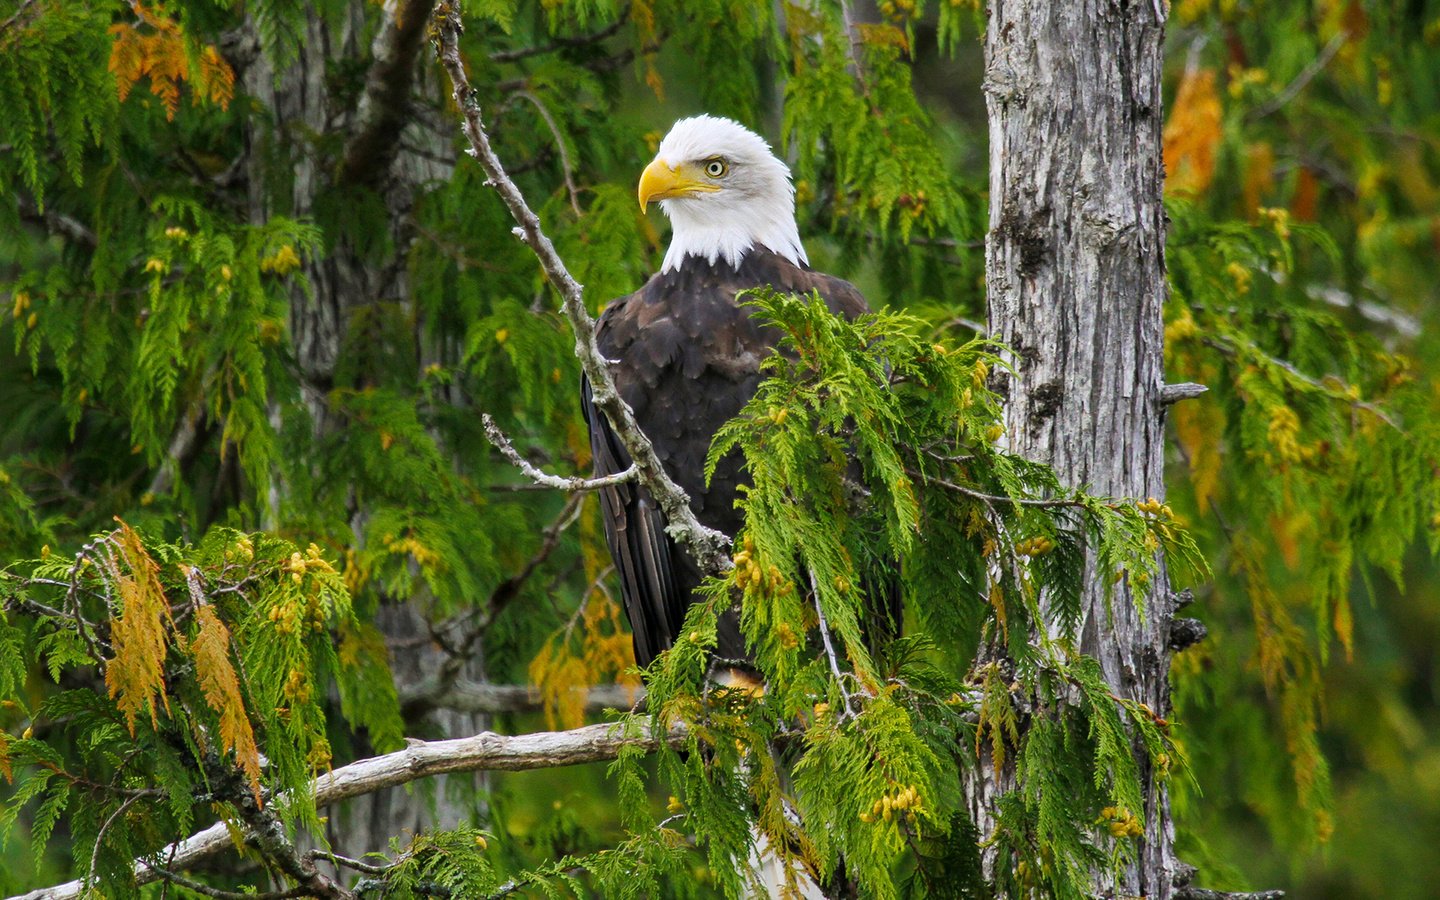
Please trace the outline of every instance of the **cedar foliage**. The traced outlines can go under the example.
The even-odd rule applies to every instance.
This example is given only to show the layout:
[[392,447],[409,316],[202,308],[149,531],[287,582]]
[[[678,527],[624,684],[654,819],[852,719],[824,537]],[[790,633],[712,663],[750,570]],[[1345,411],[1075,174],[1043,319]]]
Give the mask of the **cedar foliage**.
[[[1094,876],[1132,853],[1141,797],[1137,753],[1177,790],[1182,837],[1214,885],[1238,859],[1235,820],[1254,808],[1280,844],[1303,848],[1332,829],[1334,800],[1321,738],[1326,680],[1386,613],[1354,598],[1354,581],[1387,598],[1419,529],[1438,539],[1433,376],[1385,326],[1327,300],[1337,292],[1413,314],[1436,296],[1422,247],[1433,231],[1434,146],[1367,127],[1380,119],[1433,141],[1435,10],[1390,11],[1343,3],[1175,4],[1172,108],[1165,146],[1172,179],[1167,368],[1213,390],[1174,408],[1178,468],[1171,499],[1093,497],[996,448],[999,401],[986,387],[995,347],[967,340],[983,313],[984,131],[924,86],[926,68],[975,61],[978,3],[888,3],[849,36],[839,7],[769,4],[467,1],[466,59],[499,148],[597,309],[657,268],[664,240],[636,211],[630,186],[671,118],[703,108],[769,132],[794,160],[802,228],[817,266],[856,278],[882,313],[850,326],[805,299],[755,295],[755,308],[789,336],[760,393],[715,445],[745,455],[755,479],[733,571],[691,615],[683,641],[648,675],[650,720],[688,722],[686,745],[650,763],[627,751],[597,789],[576,778],[561,810],[496,783],[487,821],[397,840],[376,861],[387,896],[484,895],[515,885],[551,896],[737,893],[753,823],[784,856],[878,896],[1089,896]],[[572,685],[625,676],[628,651],[594,505],[515,489],[522,479],[480,436],[484,410],[551,472],[587,469],[570,338],[528,253],[468,158],[431,61],[417,60],[416,105],[391,170],[359,185],[343,181],[345,144],[386,8],[363,0],[129,3],[0,1],[0,191],[0,280],[10,333],[0,367],[0,767],[6,892],[92,872],[104,896],[134,896],[129,862],[217,818],[322,837],[308,779],[328,767],[434,731],[420,686],[394,681],[386,608],[412,604],[449,660],[482,660],[486,678],[539,683],[550,722],[577,725],[585,714]],[[1179,718],[1117,700],[1072,640],[1085,546],[1141,597],[1160,550],[1192,573],[1216,639],[1177,658]],[[736,596],[770,688],[763,697],[707,689],[702,676],[716,613]],[[986,757],[1016,760],[1020,787],[1004,799],[995,833],[977,834],[964,812],[957,773]],[[322,126],[281,121],[272,107],[326,34]],[[876,645],[861,626],[895,558],[902,559],[906,638]],[[1343,30],[1346,36],[1310,86],[1264,113]],[[332,333],[317,343],[305,321],[313,310],[337,310]],[[1003,646],[1012,665],[970,665],[981,641]],[[1366,723],[1348,735],[1368,751],[1385,745]],[[978,865],[982,841],[1001,861],[988,884]],[[1318,154],[1302,137],[1323,128],[1331,140]]]

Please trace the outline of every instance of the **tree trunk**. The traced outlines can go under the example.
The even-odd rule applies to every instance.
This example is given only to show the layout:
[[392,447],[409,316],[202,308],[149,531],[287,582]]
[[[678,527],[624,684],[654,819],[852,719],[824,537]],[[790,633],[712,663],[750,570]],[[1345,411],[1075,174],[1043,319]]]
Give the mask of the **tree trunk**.
[[[1007,439],[1013,452],[1053,465],[1062,483],[1124,499],[1163,496],[1162,311],[1165,289],[1161,87],[1164,20],[1162,0],[990,0],[986,43],[986,90],[990,140],[990,223],[986,259],[990,333],[1012,350],[1016,377],[1005,379]],[[1121,584],[1109,604],[1091,558],[1080,649],[1099,660],[1115,693],[1147,704],[1161,716],[1169,713],[1169,629],[1174,607],[1164,578],[1155,582],[1143,622]],[[1135,865],[1116,888],[1121,895],[1168,898],[1174,889],[1173,827],[1167,794],[1139,754],[1146,785],[1145,832]],[[983,834],[1005,781],[980,774],[971,799]]]
[[[292,292],[289,321],[300,392],[316,442],[347,426],[332,408],[330,396],[342,354],[362,352],[346,345],[355,316],[376,305],[409,303],[404,254],[414,233],[409,214],[424,185],[448,181],[454,165],[451,137],[425,128],[414,118],[414,94],[438,92],[434,76],[416,86],[432,0],[390,0],[368,49],[363,41],[374,6],[366,0],[351,0],[341,12],[311,16],[294,60],[278,74],[263,53],[245,71],[246,92],[262,103],[269,115],[257,118],[249,162],[250,218],[257,225],[276,213],[311,218],[324,191],[373,191],[383,199],[392,254],[383,260],[359,250],[347,235],[338,235],[326,253],[304,261],[309,290]],[[327,837],[333,850],[352,857],[387,848],[391,838],[470,822],[477,808],[446,789],[444,777],[437,781],[432,803],[419,792],[392,789],[353,800],[331,818]],[[448,658],[428,636],[425,596],[392,599],[375,618],[392,649],[392,670],[399,690],[424,683]],[[410,724],[411,733],[440,738],[472,735],[489,725],[487,715],[442,711]],[[368,62],[364,89],[357,99],[332,88],[333,68],[341,60]],[[356,498],[349,511],[355,542],[361,542],[370,511]],[[445,354],[424,336],[424,326],[414,325],[422,366]],[[484,682],[484,662],[477,651],[460,673],[471,681]],[[270,515],[277,515],[285,487],[277,486]],[[333,152],[340,141],[324,142],[321,136],[337,136],[344,141],[338,159]],[[483,773],[445,777],[482,782]],[[276,182],[288,186],[288,196],[276,197]]]

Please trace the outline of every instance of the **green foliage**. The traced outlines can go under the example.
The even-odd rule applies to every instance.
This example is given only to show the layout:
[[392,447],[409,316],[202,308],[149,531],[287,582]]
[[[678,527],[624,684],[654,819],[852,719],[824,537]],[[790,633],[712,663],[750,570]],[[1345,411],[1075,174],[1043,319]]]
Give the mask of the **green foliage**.
[[[1174,372],[1210,385],[1216,399],[1206,407],[1176,410],[1177,435],[1189,461],[1190,489],[1180,495],[1191,517],[1219,510],[1219,527],[1208,535],[1212,554],[1227,559],[1227,569],[1251,596],[1254,620],[1253,639],[1230,644],[1224,656],[1253,660],[1278,723],[1293,776],[1291,791],[1308,819],[1285,827],[1299,843],[1325,838],[1333,827],[1328,767],[1317,741],[1322,701],[1321,672],[1337,642],[1347,658],[1354,653],[1355,633],[1352,583],[1370,567],[1400,583],[1405,552],[1423,525],[1434,535],[1437,509],[1429,475],[1440,456],[1440,441],[1430,420],[1428,389],[1415,383],[1411,363],[1349,327],[1338,314],[1295,292],[1290,282],[1309,239],[1321,252],[1309,265],[1334,264],[1333,244],[1321,231],[1290,223],[1283,209],[1259,226],[1205,223],[1187,205],[1177,205],[1171,256],[1174,299],[1167,329],[1169,362]],[[1217,686],[1212,682],[1181,695],[1203,707]],[[1227,477],[1219,478],[1222,454]]]
[[[1104,577],[1126,579],[1139,596],[1163,555],[1176,570],[1204,570],[1194,545],[1159,503],[1104,500],[1061,488],[1050,471],[998,450],[1000,401],[985,385],[996,358],[982,342],[951,350],[923,339],[919,320],[886,312],[848,322],[831,314],[818,297],[789,297],[762,290],[749,295],[757,314],[785,335],[754,400],[716,435],[708,466],[738,448],[754,481],[741,500],[747,517],[730,577],[711,584],[711,603],[692,608],[679,643],[652,668],[648,684],[652,727],[677,719],[690,726],[684,749],[661,765],[692,829],[707,845],[712,871],[748,854],[753,826],[778,855],[828,880],[841,868],[868,896],[899,896],[900,874],[916,840],[945,835],[965,814],[960,771],[1016,757],[1020,780],[995,837],[1007,867],[1026,860],[1056,896],[1088,896],[1095,861],[1123,858],[1129,847],[1098,836],[1092,822],[1100,808],[1143,810],[1140,774],[1131,744],[1144,746],[1149,765],[1166,770],[1173,751],[1150,710],[1116,699],[1092,659],[1072,656],[1078,618],[1070,609],[1077,574],[1040,561],[1058,548],[1073,566],[1092,542]],[[887,645],[884,599],[903,559],[907,606],[920,622],[945,617],[944,609],[970,604],[969,630],[946,635],[946,647],[1004,646],[1014,664],[1007,677],[991,662],[978,684],[967,682],[965,661],[918,636]],[[741,623],[767,687],[762,695],[708,687],[705,676],[717,613],[736,595],[741,596]],[[966,526],[963,538],[937,546],[929,537],[927,514]],[[946,568],[974,574],[976,581],[923,577]],[[1018,727],[1016,703],[1027,704],[1027,728]],[[946,566],[925,559],[943,553]]]
[[[44,204],[46,186],[61,172],[76,183],[83,183],[83,160],[86,149],[114,137],[117,100],[109,73],[90,62],[109,57],[109,42],[106,31],[111,16],[103,5],[79,4],[42,4],[40,10],[7,3],[6,17],[18,17],[0,36],[0,111],[5,112],[7,153],[14,154],[13,161],[0,168],[0,190],[7,196],[22,187],[33,193],[36,204]],[[8,202],[1,216],[7,229],[19,226],[15,211]]]
[[[816,267],[852,277],[887,314],[846,325],[804,298],[756,297],[757,310],[790,336],[761,393],[715,447],[744,455],[755,476],[735,571],[687,621],[685,638],[651,674],[651,723],[687,722],[683,753],[623,754],[610,781],[560,774],[564,809],[493,786],[486,820],[393,846],[365,891],[424,897],[426,890],[695,897],[738,892],[756,834],[803,869],[846,875],[877,896],[1086,896],[1088,871],[1118,867],[1133,851],[1140,773],[1190,764],[1194,780],[1171,779],[1185,849],[1214,887],[1283,856],[1250,845],[1306,849],[1334,827],[1373,860],[1397,845],[1374,810],[1420,822],[1435,811],[1411,774],[1432,769],[1440,722],[1412,705],[1433,662],[1430,569],[1413,551],[1418,533],[1440,548],[1433,363],[1436,58],[1435,5],[1175,2],[1171,22],[1169,381],[1204,381],[1211,393],[1173,408],[1176,474],[1169,500],[1092,497],[997,449],[999,400],[987,389],[997,347],[951,341],[982,329],[986,186],[979,3],[886,1],[848,33],[841,4],[464,1],[466,61],[497,147],[597,310],[657,269],[664,223],[635,209],[632,185],[670,119],[700,111],[732,115],[769,137],[794,164],[802,232]],[[9,335],[0,363],[0,719],[0,777],[7,778],[0,892],[95,872],[107,897],[129,892],[130,860],[217,816],[239,823],[255,789],[297,830],[317,833],[307,797],[276,801],[319,769],[438,732],[427,674],[541,682],[549,716],[571,724],[584,717],[580,685],[612,677],[629,663],[596,511],[536,492],[483,439],[478,414],[490,412],[528,458],[561,475],[586,472],[589,452],[576,401],[577,367],[552,294],[478,167],[462,155],[443,84],[423,60],[384,172],[345,175],[385,5],[356,0],[0,2],[0,192],[0,284]],[[1113,604],[1144,603],[1163,555],[1179,585],[1192,578],[1214,640],[1176,658],[1178,717],[1115,699],[1076,649],[1086,577],[1114,578]],[[737,598],[769,688],[763,697],[706,687],[715,618]],[[1018,782],[983,832],[965,814],[958,780],[967,768],[1014,765]],[[898,558],[907,638],[879,627]],[[1387,877],[1423,858],[1426,829],[1413,826],[1417,851],[1352,893],[1398,895]],[[980,844],[1001,860],[990,883],[980,876]],[[134,606],[125,659],[112,631]],[[500,715],[488,727],[528,730],[531,718]]]

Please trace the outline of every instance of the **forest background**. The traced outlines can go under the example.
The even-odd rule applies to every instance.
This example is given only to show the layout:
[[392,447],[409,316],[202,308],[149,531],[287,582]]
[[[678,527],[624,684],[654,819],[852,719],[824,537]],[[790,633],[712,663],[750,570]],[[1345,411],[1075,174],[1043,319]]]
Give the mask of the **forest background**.
[[[396,677],[366,681],[367,741],[382,749],[407,734],[529,731],[593,715],[565,685],[623,680],[628,654],[593,505],[531,490],[481,434],[482,409],[552,471],[584,473],[587,460],[570,339],[529,256],[474,164],[459,154],[458,120],[439,72],[413,20],[394,37],[399,59],[418,59],[410,118],[399,121],[367,80],[388,21],[378,4],[252,2],[253,30],[236,29],[242,4],[9,1],[0,6],[0,191],[0,286],[7,308],[0,351],[0,566],[74,553],[118,517],[148,535],[197,542],[214,526],[274,532],[329,562],[361,610],[350,650],[381,675],[387,639]],[[1173,5],[1167,39],[1166,150],[1174,296],[1167,310],[1170,380],[1205,382],[1212,392],[1174,407],[1169,500],[1208,556],[1214,580],[1191,586],[1210,637],[1176,659],[1178,739],[1195,777],[1175,785],[1180,850],[1212,887],[1284,887],[1295,897],[1428,897],[1440,879],[1439,575],[1424,532],[1437,530],[1428,457],[1396,455],[1395,442],[1429,449],[1439,428],[1436,255],[1440,253],[1440,3],[1184,1]],[[987,159],[979,11],[970,3],[855,5],[854,9],[789,7],[783,31],[770,4],[511,3],[470,3],[466,51],[500,150],[598,309],[657,269],[666,227],[635,210],[634,180],[673,119],[700,111],[733,116],[763,132],[795,162],[802,232],[816,267],[852,278],[873,302],[925,317],[938,339],[965,341],[983,321]],[[523,862],[614,842],[613,785],[600,766],[487,777],[432,802],[478,813]],[[0,891],[9,893],[74,876],[61,845],[36,857],[24,821],[0,854]],[[797,32],[829,33],[847,23],[867,66],[786,43]],[[1290,365],[1298,400],[1265,392],[1253,374]],[[368,302],[295,313],[309,298],[349,295]],[[532,683],[541,697],[483,694],[480,686]],[[331,734],[336,761],[362,750],[356,735]],[[26,715],[0,709],[0,726],[19,737]],[[1372,404],[1405,430],[1367,419]]]

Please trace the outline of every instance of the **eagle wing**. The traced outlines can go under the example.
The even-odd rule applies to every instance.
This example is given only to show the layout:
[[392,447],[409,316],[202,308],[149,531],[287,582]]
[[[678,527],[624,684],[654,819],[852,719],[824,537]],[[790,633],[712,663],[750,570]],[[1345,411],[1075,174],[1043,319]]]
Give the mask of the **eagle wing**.
[[[636,659],[643,667],[670,645],[683,623],[685,601],[690,591],[682,591],[676,582],[675,571],[677,547],[665,531],[665,518],[647,489],[634,480],[599,490],[605,535],[621,582],[624,607],[632,629]],[[590,431],[594,473],[598,478],[627,470],[632,460],[602,412],[594,407],[589,379],[582,377],[582,409]]]

